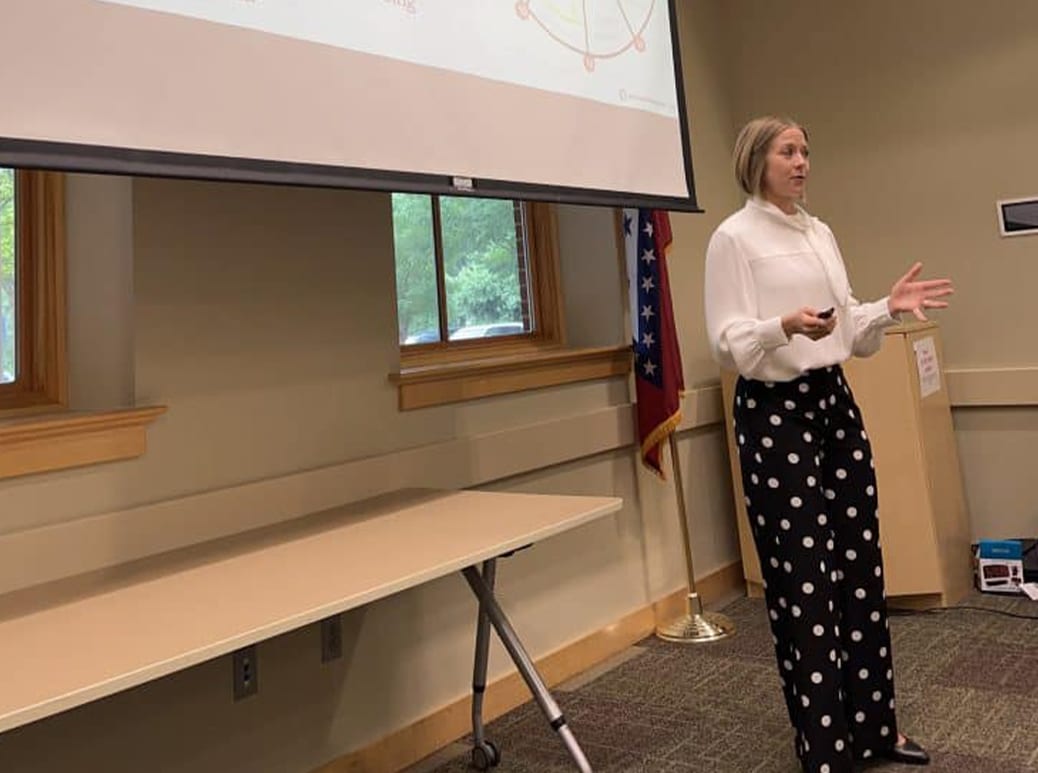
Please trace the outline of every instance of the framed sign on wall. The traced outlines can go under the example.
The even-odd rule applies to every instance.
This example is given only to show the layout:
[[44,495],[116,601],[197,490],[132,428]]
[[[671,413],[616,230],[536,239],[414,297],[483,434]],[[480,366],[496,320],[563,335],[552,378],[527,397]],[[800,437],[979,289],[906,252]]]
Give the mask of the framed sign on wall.
[[997,202],[998,215],[1000,232],[1002,236],[1013,236],[1031,234],[1038,234],[1038,196],[1033,198],[1005,200]]

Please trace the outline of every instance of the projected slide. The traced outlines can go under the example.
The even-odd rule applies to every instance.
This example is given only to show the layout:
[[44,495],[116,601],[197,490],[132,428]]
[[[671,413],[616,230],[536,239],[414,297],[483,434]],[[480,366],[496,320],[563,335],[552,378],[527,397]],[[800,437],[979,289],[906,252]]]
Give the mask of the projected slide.
[[668,116],[677,116],[673,79],[658,77],[674,70],[666,3],[652,0],[94,0],[98,2],[168,13],[428,66]]
[[0,46],[6,66],[1,67],[0,166],[41,166],[78,170],[446,193],[459,191],[582,203],[694,208],[695,201],[671,20],[677,0],[1,0]]

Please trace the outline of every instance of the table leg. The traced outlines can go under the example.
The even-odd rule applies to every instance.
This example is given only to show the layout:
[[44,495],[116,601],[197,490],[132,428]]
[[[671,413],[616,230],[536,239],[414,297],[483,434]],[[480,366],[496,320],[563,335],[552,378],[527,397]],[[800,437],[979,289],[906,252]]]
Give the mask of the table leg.
[[475,567],[469,567],[463,570],[463,575],[479,601],[481,613],[489,619],[517,668],[553,729],[557,732],[579,770],[585,773],[589,773],[592,769],[558,707],[521,643],[519,638],[497,601],[491,589]]
[[[500,758],[497,747],[485,738],[485,729],[482,716],[489,652],[490,628],[490,619],[485,610],[484,605],[480,601],[477,623],[473,678],[472,717],[473,739],[473,765],[482,771],[498,764]],[[483,563],[481,579],[492,594],[494,588],[496,572],[496,558]]]

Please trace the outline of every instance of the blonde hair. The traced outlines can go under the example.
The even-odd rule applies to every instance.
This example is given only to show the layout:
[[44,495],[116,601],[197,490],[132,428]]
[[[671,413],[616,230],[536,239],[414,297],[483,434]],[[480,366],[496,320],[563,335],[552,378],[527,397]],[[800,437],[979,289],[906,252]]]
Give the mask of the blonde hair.
[[751,120],[741,129],[736,139],[733,157],[735,176],[744,192],[752,196],[761,196],[768,151],[774,138],[787,129],[796,128],[801,130],[807,139],[807,131],[798,123],[789,117],[763,116]]

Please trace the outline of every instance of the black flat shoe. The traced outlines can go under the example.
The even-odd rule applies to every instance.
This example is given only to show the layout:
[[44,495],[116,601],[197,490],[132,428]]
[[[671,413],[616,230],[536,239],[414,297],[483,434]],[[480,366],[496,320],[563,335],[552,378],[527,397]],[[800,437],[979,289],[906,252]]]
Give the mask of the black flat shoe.
[[903,743],[892,747],[883,754],[888,759],[899,763],[917,765],[926,765],[930,763],[930,758],[927,752],[919,745],[907,737]]

